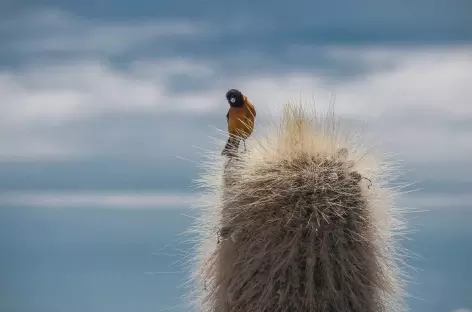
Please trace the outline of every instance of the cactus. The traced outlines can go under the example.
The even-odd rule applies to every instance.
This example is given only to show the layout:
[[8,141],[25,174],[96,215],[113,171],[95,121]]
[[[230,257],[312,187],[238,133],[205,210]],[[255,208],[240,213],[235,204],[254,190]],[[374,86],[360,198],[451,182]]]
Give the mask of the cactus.
[[401,210],[395,208],[393,200],[399,192],[389,184],[392,176],[389,162],[375,160],[352,135],[340,135],[339,121],[332,112],[321,116],[316,113],[310,113],[300,105],[291,103],[284,108],[281,126],[262,138],[254,139],[246,152],[224,164],[210,157],[206,172],[198,181],[210,198],[197,208],[202,212],[193,228],[198,235],[196,255],[192,279],[196,282],[192,293],[198,311],[233,312],[263,312],[346,311],[359,312],[402,311],[406,309],[404,302],[404,284],[401,267],[402,250],[394,236],[405,234]]

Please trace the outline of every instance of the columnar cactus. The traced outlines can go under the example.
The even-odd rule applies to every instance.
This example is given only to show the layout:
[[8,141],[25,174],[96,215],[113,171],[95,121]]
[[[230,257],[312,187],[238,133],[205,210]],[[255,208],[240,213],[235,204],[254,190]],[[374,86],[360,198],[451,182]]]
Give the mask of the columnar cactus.
[[402,251],[394,238],[398,234],[402,234],[403,225],[401,212],[392,205],[396,190],[388,184],[391,173],[387,162],[376,162],[374,157],[362,149],[362,144],[339,134],[338,121],[332,113],[323,116],[311,115],[299,105],[289,104],[285,109],[281,126],[263,138],[251,142],[248,151],[224,164],[211,159],[206,173],[200,180],[211,200],[202,206],[202,212],[193,229],[199,234],[198,247],[193,278],[197,281],[194,292],[198,310],[208,312],[266,312],[345,311],[360,312],[401,311],[405,309],[400,264]]

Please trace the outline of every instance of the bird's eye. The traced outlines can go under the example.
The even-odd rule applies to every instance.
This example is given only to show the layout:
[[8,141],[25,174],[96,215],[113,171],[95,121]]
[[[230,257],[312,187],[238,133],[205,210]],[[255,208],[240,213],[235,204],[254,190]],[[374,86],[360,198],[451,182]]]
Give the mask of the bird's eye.
[[231,103],[235,103],[236,102],[236,98],[234,97],[233,97],[230,99]]

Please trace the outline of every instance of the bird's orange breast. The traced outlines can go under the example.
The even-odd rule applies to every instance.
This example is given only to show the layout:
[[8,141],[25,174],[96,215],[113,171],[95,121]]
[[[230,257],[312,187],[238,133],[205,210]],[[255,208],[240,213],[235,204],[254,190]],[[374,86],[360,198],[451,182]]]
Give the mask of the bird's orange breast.
[[230,107],[228,114],[228,132],[233,135],[237,135],[245,139],[249,137],[252,133],[254,128],[254,106],[246,99],[244,107]]

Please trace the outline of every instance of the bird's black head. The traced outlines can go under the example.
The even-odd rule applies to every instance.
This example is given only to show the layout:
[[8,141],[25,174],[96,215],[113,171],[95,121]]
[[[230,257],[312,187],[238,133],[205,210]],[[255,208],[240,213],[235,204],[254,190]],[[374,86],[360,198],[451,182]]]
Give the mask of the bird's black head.
[[226,94],[226,98],[230,106],[235,107],[242,107],[244,104],[244,99],[243,95],[239,90],[235,89],[230,89]]

